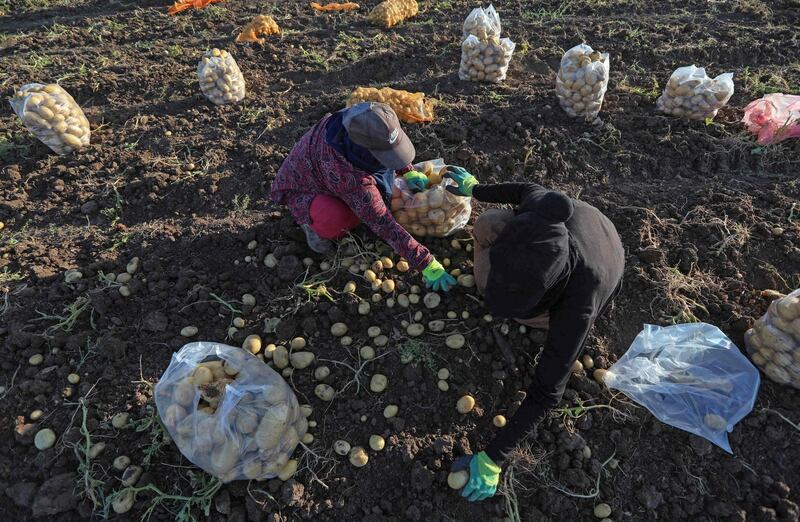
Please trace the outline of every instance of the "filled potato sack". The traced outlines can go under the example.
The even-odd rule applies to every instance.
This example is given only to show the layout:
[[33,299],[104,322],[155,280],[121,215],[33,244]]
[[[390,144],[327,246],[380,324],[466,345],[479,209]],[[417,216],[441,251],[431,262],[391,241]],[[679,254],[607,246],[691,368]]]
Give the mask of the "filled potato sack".
[[431,99],[425,100],[425,93],[419,92],[414,93],[402,90],[397,90],[389,87],[383,88],[357,87],[351,94],[347,102],[347,107],[363,102],[378,102],[387,104],[394,110],[400,120],[407,123],[431,122],[434,118],[432,103]]
[[452,180],[443,177],[447,165],[440,159],[415,164],[414,169],[425,174],[430,182],[426,191],[414,193],[409,189],[405,180],[399,177],[395,179],[391,203],[391,209],[395,219],[413,235],[419,237],[445,237],[464,227],[468,222],[471,212],[470,198],[459,196],[447,191],[445,187],[458,185]]
[[773,301],[766,312],[745,335],[745,345],[752,362],[758,367],[773,381],[800,389],[800,288],[786,296]]
[[418,5],[416,0],[385,0],[372,9],[367,18],[370,23],[386,28],[390,28],[414,16],[418,13]]
[[234,104],[244,99],[246,93],[244,78],[235,60],[227,51],[214,48],[204,54],[197,68],[197,74],[202,93],[212,102],[217,105]]
[[556,81],[556,93],[562,108],[569,116],[582,118],[588,121],[594,120],[600,112],[607,88],[609,77],[609,53],[600,53],[584,43],[570,49],[563,55]]
[[194,464],[223,481],[251,479],[264,480],[278,476],[289,463],[291,454],[307,430],[307,422],[291,389],[282,377],[258,358],[243,349],[211,342],[194,342],[186,345],[173,355],[170,364],[155,387],[155,399],[160,418],[181,453]]
[[704,69],[691,65],[676,69],[672,74],[662,94],[656,102],[657,109],[667,114],[679,117],[684,117],[695,120],[703,120],[714,117],[717,113],[729,100],[734,92],[733,73],[722,74],[713,79],[708,77]]
[[58,154],[67,154],[89,145],[91,133],[89,123],[81,108],[67,91],[57,84],[49,84],[29,83],[16,90],[10,101],[12,108],[28,130],[52,150]]
[[506,79],[509,64],[515,48],[515,43],[508,38],[500,38],[501,26],[499,16],[491,4],[487,9],[476,8],[469,14],[464,23],[463,28],[462,54],[459,69],[459,76],[460,80],[497,83]]

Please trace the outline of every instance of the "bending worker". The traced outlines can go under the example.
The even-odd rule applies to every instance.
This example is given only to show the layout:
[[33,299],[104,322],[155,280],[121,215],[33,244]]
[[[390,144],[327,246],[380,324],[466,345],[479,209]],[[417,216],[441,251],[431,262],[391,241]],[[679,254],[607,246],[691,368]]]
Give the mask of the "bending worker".
[[514,319],[525,325],[548,330],[545,346],[539,357],[532,383],[519,409],[483,451],[457,460],[452,469],[468,469],[470,478],[461,495],[472,501],[487,499],[495,493],[504,456],[527,434],[533,431],[562,397],[574,362],[580,355],[594,322],[608,305],[620,287],[624,265],[624,250],[614,224],[595,207],[532,183],[507,183],[483,185],[461,167],[449,167],[447,175],[458,184],[447,190],[485,202],[516,205],[516,210],[492,209],[479,216],[474,225],[474,273],[478,289],[483,293],[486,307],[495,316]]
[[421,271],[428,288],[447,291],[456,281],[433,256],[426,247],[418,243],[394,218],[386,205],[391,197],[394,177],[402,172],[410,188],[423,189],[422,180],[428,181],[424,174],[412,170],[411,164],[415,155],[415,147],[402,129],[395,113],[388,105],[368,102],[358,104],[325,117],[312,127],[293,148],[281,166],[271,187],[271,197],[277,203],[287,205],[294,219],[304,229],[309,247],[318,254],[332,250],[333,241],[341,238],[362,222],[407,260],[412,268]]

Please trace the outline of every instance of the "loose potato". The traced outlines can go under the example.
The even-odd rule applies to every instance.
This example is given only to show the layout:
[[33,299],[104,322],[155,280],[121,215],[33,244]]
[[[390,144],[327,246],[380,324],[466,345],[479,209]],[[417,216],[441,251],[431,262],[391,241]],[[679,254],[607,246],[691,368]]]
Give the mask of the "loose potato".
[[365,466],[368,462],[369,458],[365,450],[362,447],[358,446],[352,448],[349,453],[349,460],[352,465],[356,467],[361,467]]
[[464,414],[469,413],[474,408],[475,404],[475,400],[472,396],[468,395],[464,395],[457,401],[456,408],[459,413]]
[[379,374],[374,374],[370,381],[370,390],[376,393],[379,393],[385,390],[388,384],[388,379],[385,375]]
[[290,359],[292,367],[296,369],[304,369],[311,365],[315,359],[315,355],[310,352],[295,352],[290,355]]
[[458,490],[462,489],[467,483],[469,479],[469,472],[466,470],[461,470],[455,472],[449,473],[447,480],[448,485],[451,489]]

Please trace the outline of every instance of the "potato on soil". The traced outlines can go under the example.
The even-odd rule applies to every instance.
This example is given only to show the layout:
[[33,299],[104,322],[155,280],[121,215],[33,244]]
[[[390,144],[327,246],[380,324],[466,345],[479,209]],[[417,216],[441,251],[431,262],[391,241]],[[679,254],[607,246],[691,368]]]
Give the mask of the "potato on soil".
[[466,341],[463,335],[459,334],[454,334],[447,337],[445,341],[446,346],[453,349],[459,349],[464,347]]
[[363,447],[357,446],[351,449],[349,453],[349,460],[352,465],[356,467],[362,467],[367,464],[369,459],[368,455]]
[[342,337],[347,333],[348,329],[347,325],[343,323],[334,323],[330,328],[331,334],[337,337]]
[[466,470],[462,470],[458,471],[449,473],[447,480],[448,485],[451,489],[458,490],[462,489],[467,483],[469,479],[469,472]]
[[378,435],[372,435],[369,439],[369,445],[373,451],[381,451],[385,446],[385,440],[382,436]]
[[351,449],[351,445],[346,441],[342,440],[335,441],[333,446],[334,452],[341,456],[345,456],[349,453]]
[[321,400],[328,402],[332,401],[335,395],[335,392],[333,388],[326,384],[322,383],[315,386],[315,395]]
[[290,355],[290,359],[292,367],[296,369],[304,369],[311,365],[315,359],[315,355],[311,352],[295,352]]
[[457,401],[456,408],[459,413],[464,414],[469,413],[474,408],[475,404],[475,400],[472,396],[468,395],[464,395]]
[[374,374],[370,381],[370,390],[376,393],[379,393],[385,390],[388,384],[388,379],[385,375],[379,374]]

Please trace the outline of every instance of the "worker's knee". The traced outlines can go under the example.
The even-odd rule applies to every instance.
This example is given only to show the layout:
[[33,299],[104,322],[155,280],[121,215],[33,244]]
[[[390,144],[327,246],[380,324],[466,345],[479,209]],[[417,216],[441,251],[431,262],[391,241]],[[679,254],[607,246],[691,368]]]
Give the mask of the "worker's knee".
[[325,239],[339,239],[345,235],[350,230],[356,227],[360,223],[359,219],[347,205],[341,199],[328,195],[322,194],[316,196],[311,203],[309,215],[310,215],[312,229],[321,237]]
[[479,216],[476,220],[473,227],[473,236],[476,242],[483,246],[490,246],[496,239],[509,222],[514,218],[514,211],[507,209],[489,209]]

